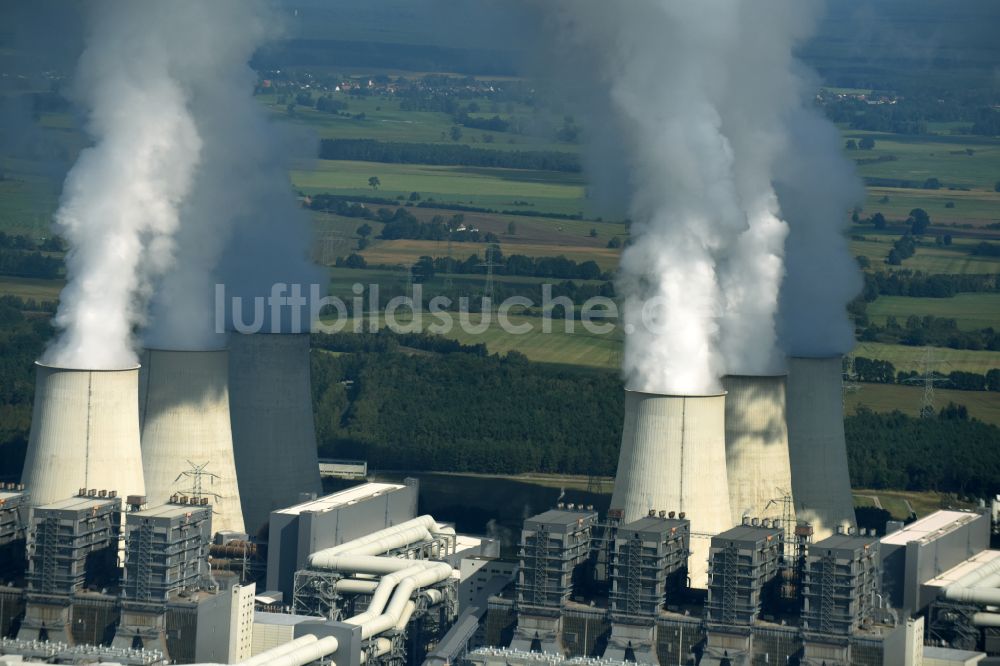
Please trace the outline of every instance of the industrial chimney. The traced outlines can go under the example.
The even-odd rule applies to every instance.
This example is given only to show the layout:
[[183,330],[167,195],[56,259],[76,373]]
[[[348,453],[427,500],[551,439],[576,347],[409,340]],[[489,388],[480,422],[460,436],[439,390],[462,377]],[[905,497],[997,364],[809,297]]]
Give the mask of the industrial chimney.
[[619,515],[623,524],[647,515],[650,510],[674,510],[685,513],[691,524],[691,554],[688,561],[688,572],[692,587],[707,588],[707,564],[711,537],[733,526],[729,500],[725,448],[725,395],[691,396],[673,396],[626,391],[624,424],[621,449],[609,515]]
[[[795,518],[785,515],[786,501],[792,499],[792,482],[790,468],[786,419],[786,379],[784,375],[764,376],[730,375],[722,378],[723,386],[726,391],[726,454],[730,501],[733,523],[739,525],[744,516],[763,518]],[[794,502],[788,502],[787,509],[794,513]]]
[[147,350],[143,351],[139,402],[142,454],[148,504],[164,504],[174,494],[206,497],[213,508],[212,531],[245,531],[233,453],[233,439],[230,425],[227,352],[223,350],[202,351]]
[[36,363],[35,394],[31,430],[21,482],[28,488],[33,506],[41,506],[77,495],[81,488],[115,490],[121,496],[145,494],[140,446],[140,434],[137,409],[139,367],[114,370],[69,369]]
[[812,523],[815,541],[819,541],[835,533],[838,526],[854,527],[855,520],[847,459],[843,414],[842,359],[838,356],[822,358],[791,357],[789,361],[787,400],[787,419],[792,487],[798,520]]
[[309,334],[235,334],[230,335],[230,402],[237,469],[247,530],[255,531],[268,522],[270,511],[297,503],[301,493],[321,493],[313,413],[310,375]]

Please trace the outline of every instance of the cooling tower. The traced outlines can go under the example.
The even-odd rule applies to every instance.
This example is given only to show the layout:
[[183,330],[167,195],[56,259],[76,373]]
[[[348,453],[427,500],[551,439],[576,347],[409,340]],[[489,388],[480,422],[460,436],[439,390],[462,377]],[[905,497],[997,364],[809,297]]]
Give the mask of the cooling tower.
[[730,375],[722,379],[726,393],[726,454],[730,502],[734,524],[741,524],[743,516],[762,518],[794,519],[794,502],[788,501],[792,496],[792,484],[790,468],[786,419],[786,377]]
[[308,334],[232,334],[230,338],[230,376],[232,425],[241,495],[247,528],[254,532],[267,523],[270,511],[297,503],[301,493],[321,493],[312,405]]
[[854,526],[855,522],[847,459],[843,417],[842,360],[839,356],[826,358],[790,358],[787,393],[787,419],[792,487],[798,520],[810,522],[814,528],[813,542],[818,542],[834,533],[838,525]]
[[32,424],[22,478],[34,506],[41,506],[74,496],[83,488],[117,491],[120,496],[145,494],[140,447],[140,434],[137,408],[139,367],[117,370],[87,370],[62,368],[36,363],[36,380]]
[[687,564],[692,587],[705,588],[707,581],[707,563],[711,537],[733,526],[729,500],[725,448],[725,396],[669,396],[626,391],[624,425],[618,466],[609,514],[620,514],[621,522],[630,522],[647,515],[649,510],[682,511],[691,522],[691,554]]
[[191,351],[144,350],[142,362],[139,403],[143,467],[146,481],[147,501],[150,505],[165,504],[173,494],[207,497],[213,509],[212,532],[231,530],[243,533],[244,527],[233,450],[233,440],[230,426],[227,351]]

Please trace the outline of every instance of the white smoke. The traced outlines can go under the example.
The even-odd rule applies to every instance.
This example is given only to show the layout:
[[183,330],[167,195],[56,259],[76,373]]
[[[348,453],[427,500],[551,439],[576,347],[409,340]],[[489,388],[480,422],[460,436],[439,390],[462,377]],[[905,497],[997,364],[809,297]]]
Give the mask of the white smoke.
[[[597,0],[547,0],[537,5],[550,20],[557,45],[554,58],[559,75],[580,83],[563,86],[573,91],[586,87],[592,97],[583,113],[591,150],[608,155],[608,164],[625,166],[632,244],[622,253],[618,287],[623,300],[626,340],[623,369],[629,389],[661,393],[697,394],[718,392],[720,374],[764,374],[781,369],[776,322],[789,227],[783,199],[808,187],[800,181],[777,192],[777,174],[786,172],[788,157],[801,149],[792,130],[810,96],[793,53],[815,24],[817,3],[799,0],[708,0],[692,3],[669,0],[632,0],[622,4]],[[593,189],[619,189],[623,176],[589,168]],[[836,167],[826,155],[817,160]]]
[[75,85],[75,97],[88,111],[87,129],[95,144],[84,150],[66,178],[55,230],[71,244],[67,259],[68,284],[62,292],[55,322],[61,333],[43,356],[46,363],[66,367],[104,369],[134,366],[137,361],[132,338],[133,327],[142,322],[151,282],[173,262],[173,237],[178,225],[178,207],[189,192],[202,145],[187,106],[189,93],[177,76],[179,26],[173,18],[172,3],[123,2],[92,5],[93,26],[79,64]]
[[[249,65],[250,57],[269,35],[276,19],[261,2],[241,0],[215,0],[211,2],[176,2],[174,11],[186,19],[199,34],[185,38],[188,53],[198,56],[187,71],[191,90],[190,109],[203,140],[202,157],[191,194],[180,209],[181,225],[177,235],[177,265],[162,277],[152,303],[150,322],[143,335],[146,347],[173,349],[211,349],[225,346],[224,333],[215,329],[215,284],[224,278],[218,265],[237,228],[256,218],[272,229],[272,236],[287,234],[287,220],[297,209],[282,156],[284,151],[276,137],[278,130],[252,95],[258,77]],[[263,248],[251,261],[258,261],[271,249]],[[265,202],[280,199],[278,208]]]

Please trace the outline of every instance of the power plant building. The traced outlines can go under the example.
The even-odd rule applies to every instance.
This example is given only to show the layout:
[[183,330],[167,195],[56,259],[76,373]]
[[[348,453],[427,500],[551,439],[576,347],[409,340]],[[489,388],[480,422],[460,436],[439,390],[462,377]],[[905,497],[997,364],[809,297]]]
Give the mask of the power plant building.
[[116,370],[86,370],[62,368],[36,363],[35,394],[31,428],[21,483],[29,490],[32,506],[44,506],[74,496],[80,488],[99,488],[113,490],[120,496],[145,494],[138,413],[138,388],[139,368]]
[[843,373],[841,356],[822,358],[788,358],[787,415],[789,454],[796,519],[812,524],[816,542],[836,533],[838,527],[850,528],[855,526],[854,510],[847,459],[843,412]]
[[711,537],[733,526],[726,461],[725,395],[701,396],[668,396],[626,390],[624,423],[620,455],[608,517],[623,523],[631,522],[647,515],[650,510],[683,512],[691,523],[691,553],[688,564],[691,587],[705,589],[707,582],[707,564]]
[[120,533],[121,500],[106,491],[80,489],[78,496],[35,508],[28,543],[27,602],[26,613],[17,638],[33,640],[48,640],[73,643],[71,624],[71,605],[75,595],[87,589],[97,589],[116,584],[118,579],[117,561]]
[[236,468],[246,530],[252,534],[268,523],[270,512],[301,502],[303,494],[318,495],[322,493],[312,404],[310,362],[310,339],[308,334],[262,334],[245,335],[233,333],[229,339],[230,407]]
[[228,383],[228,357],[226,351],[185,351],[145,350],[142,357],[139,400],[142,454],[147,500],[150,505],[164,504],[175,494],[209,498],[213,511],[212,526],[217,531],[244,532],[244,524],[233,452]]

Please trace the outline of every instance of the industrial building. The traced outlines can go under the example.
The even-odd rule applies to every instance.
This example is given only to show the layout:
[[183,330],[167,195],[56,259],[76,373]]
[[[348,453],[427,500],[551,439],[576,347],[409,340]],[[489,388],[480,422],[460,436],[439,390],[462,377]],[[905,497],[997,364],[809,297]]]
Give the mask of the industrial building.
[[74,496],[80,488],[97,488],[113,490],[120,496],[145,495],[138,412],[138,367],[119,370],[84,370],[55,367],[36,363],[35,393],[31,428],[21,482],[29,491],[33,506],[43,506]]
[[0,584],[8,584],[19,583],[23,581],[25,566],[25,549],[29,523],[30,499],[23,486],[10,483],[5,485],[0,485]]
[[312,404],[310,369],[310,343],[308,334],[258,334],[248,335],[234,333],[229,336],[229,396],[236,469],[246,530],[252,534],[268,523],[270,512],[300,502],[302,493],[322,494]]
[[413,519],[417,516],[418,481],[408,478],[404,484],[366,483],[329,495],[274,511],[270,517],[267,575],[267,590],[281,591],[288,602],[293,598],[295,572],[305,568],[309,555],[322,549],[337,546],[375,531]]
[[212,521],[215,530],[244,532],[244,524],[234,461],[228,386],[228,355],[225,350],[205,351],[178,351],[146,349],[141,356],[139,396],[142,457],[147,500],[152,505],[165,503],[172,495],[178,494],[209,499],[214,513]]
[[610,614],[612,626],[604,658],[623,661],[627,659],[647,663],[657,663],[656,650],[656,620],[665,604],[676,599],[686,586],[687,563],[690,540],[690,522],[683,518],[661,515],[653,515],[619,526],[615,531],[611,561]]
[[168,656],[166,607],[168,602],[184,592],[192,592],[212,585],[208,564],[208,551],[212,530],[212,512],[206,500],[176,496],[169,498],[171,503],[144,510],[138,505],[125,516],[126,551],[121,588],[121,618],[114,640],[114,646],[155,649]]
[[566,651],[562,643],[561,609],[572,593],[574,580],[578,569],[590,559],[592,531],[597,521],[597,513],[591,509],[569,507],[553,509],[525,521],[519,548],[520,569],[517,587],[518,621],[512,647],[529,650],[536,648],[542,651],[562,654]]
[[78,496],[35,508],[29,535],[26,610],[18,635],[18,639],[73,643],[71,615],[71,606],[76,595],[87,590],[99,590],[117,583],[117,556],[119,544],[121,499],[105,490],[80,489]]
[[692,587],[704,589],[707,583],[707,561],[711,537],[733,526],[726,464],[725,429],[725,396],[668,396],[626,391],[622,441],[609,516],[626,524],[647,515],[649,510],[685,512],[691,522],[691,540],[688,573]]

